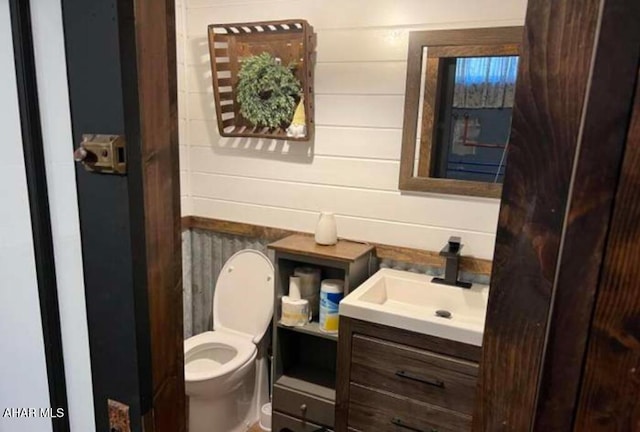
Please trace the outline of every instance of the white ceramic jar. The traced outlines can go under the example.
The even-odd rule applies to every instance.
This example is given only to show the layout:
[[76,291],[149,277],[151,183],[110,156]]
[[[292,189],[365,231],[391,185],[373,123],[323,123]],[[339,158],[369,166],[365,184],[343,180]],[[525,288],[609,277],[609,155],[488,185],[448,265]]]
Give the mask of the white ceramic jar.
[[334,214],[331,212],[326,212],[322,211],[320,215],[316,229],[315,234],[315,243],[322,245],[333,245],[337,243],[337,233],[336,220]]

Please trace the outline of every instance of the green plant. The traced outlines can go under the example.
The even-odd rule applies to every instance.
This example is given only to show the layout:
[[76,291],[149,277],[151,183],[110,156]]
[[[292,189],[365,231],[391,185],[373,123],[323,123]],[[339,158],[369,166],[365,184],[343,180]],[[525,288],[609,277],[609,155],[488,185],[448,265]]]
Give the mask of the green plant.
[[272,128],[287,126],[293,115],[296,105],[298,96],[301,90],[301,86],[292,71],[295,65],[284,66],[280,64],[268,53],[264,52],[262,54],[244,59],[238,75],[237,96],[241,115],[255,126],[264,126]]

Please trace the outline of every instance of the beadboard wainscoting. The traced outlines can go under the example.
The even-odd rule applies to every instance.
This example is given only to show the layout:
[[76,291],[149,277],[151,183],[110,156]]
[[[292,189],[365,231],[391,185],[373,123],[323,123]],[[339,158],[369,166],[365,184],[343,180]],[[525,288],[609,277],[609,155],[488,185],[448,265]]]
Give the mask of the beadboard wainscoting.
[[[266,246],[274,240],[274,233],[259,237],[251,237],[241,234],[232,234],[208,230],[187,228],[183,230],[182,236],[183,254],[183,273],[184,335],[185,339],[189,337],[212,329],[213,317],[213,297],[216,281],[221,270],[227,260],[234,254],[243,249],[253,249],[265,253],[273,263],[275,254]],[[443,267],[438,265],[421,264],[387,258],[377,258],[372,262],[370,272],[374,272],[381,268],[391,268],[442,277]],[[489,284],[489,275],[466,271],[462,271],[460,275],[461,280],[484,284]]]
[[[339,236],[382,244],[434,251],[440,250],[451,234],[461,236],[465,245],[464,254],[490,260],[493,253],[499,205],[498,200],[445,195],[400,193],[398,182],[409,30],[442,29],[522,25],[527,0],[504,1],[498,0],[408,0],[400,2],[381,0],[245,0],[177,0],[178,61],[182,214],[242,222],[310,233],[314,230],[319,210],[336,212]],[[220,138],[215,119],[207,35],[207,24],[260,21],[288,18],[307,19],[314,27],[318,40],[315,76],[316,137],[312,143],[240,138]]]

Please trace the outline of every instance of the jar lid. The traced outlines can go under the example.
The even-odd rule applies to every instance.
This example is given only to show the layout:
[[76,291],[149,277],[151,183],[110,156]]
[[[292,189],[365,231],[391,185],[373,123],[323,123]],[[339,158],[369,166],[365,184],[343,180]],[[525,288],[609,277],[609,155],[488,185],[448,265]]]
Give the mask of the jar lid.
[[342,293],[344,290],[344,281],[339,279],[326,279],[321,281],[321,291],[332,293]]

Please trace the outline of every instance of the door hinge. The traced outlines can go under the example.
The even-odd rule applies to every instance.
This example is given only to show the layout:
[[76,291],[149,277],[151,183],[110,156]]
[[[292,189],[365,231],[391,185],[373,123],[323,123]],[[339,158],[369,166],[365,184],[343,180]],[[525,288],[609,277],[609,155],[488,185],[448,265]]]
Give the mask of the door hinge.
[[126,142],[124,136],[118,135],[84,134],[83,139],[78,148],[74,152],[74,157],[75,161],[82,163],[87,171],[109,174],[126,174]]

